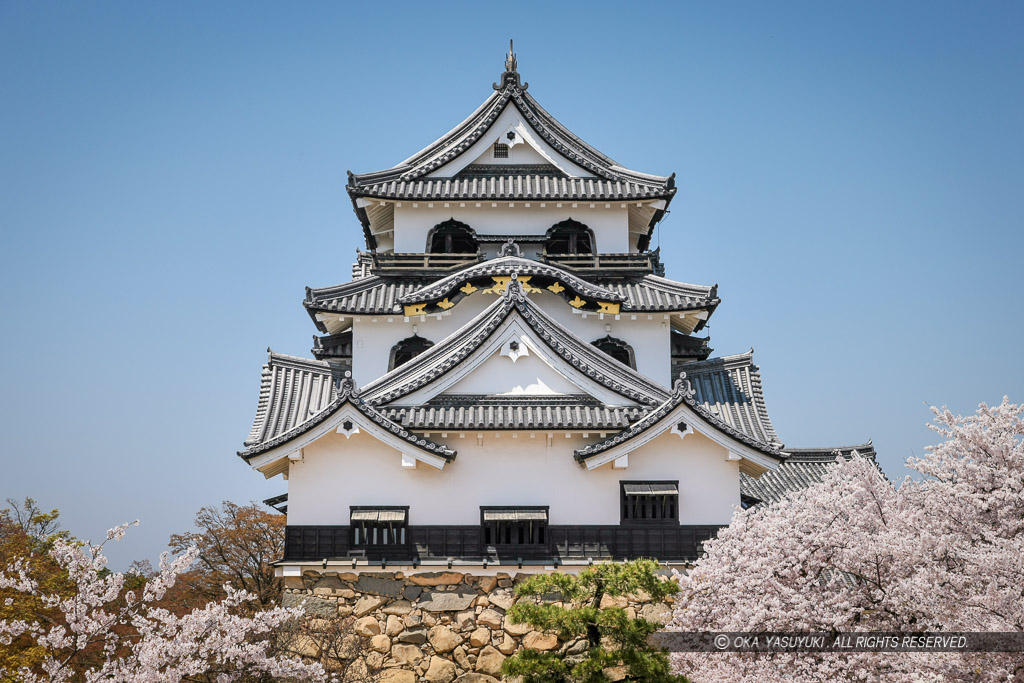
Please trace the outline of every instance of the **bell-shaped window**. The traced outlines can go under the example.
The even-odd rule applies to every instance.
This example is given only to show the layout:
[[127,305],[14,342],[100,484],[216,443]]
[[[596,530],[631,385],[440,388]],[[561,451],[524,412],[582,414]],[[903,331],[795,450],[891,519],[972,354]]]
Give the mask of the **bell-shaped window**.
[[610,335],[592,342],[592,345],[596,347],[606,354],[631,368],[636,369],[635,356],[634,351],[630,345],[623,341],[610,336]]
[[392,347],[389,362],[389,371],[394,369],[408,362],[434,345],[432,341],[425,339],[414,334],[413,336],[402,340]]
[[594,234],[587,226],[572,219],[568,219],[553,226],[547,231],[545,249],[548,254],[594,254]]
[[452,254],[477,253],[478,247],[475,231],[468,225],[452,218],[435,226],[429,233],[427,243],[429,253]]

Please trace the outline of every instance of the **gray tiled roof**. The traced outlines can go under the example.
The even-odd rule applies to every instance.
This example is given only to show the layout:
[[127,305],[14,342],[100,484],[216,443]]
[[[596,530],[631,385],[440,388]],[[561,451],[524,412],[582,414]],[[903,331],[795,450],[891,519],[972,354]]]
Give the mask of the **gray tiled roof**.
[[[768,429],[749,429],[750,423],[737,426],[723,419],[717,411],[710,410],[707,403],[697,395],[687,376],[683,374],[675,383],[672,393],[665,401],[649,412],[641,419],[615,435],[601,441],[576,450],[575,455],[581,462],[633,439],[656,426],[672,414],[676,408],[685,403],[712,426],[744,444],[777,458],[785,457],[777,438],[768,439],[763,435],[767,430],[775,437],[765,412],[762,419],[768,424]],[[703,399],[714,399],[717,405],[729,405],[728,400],[736,401],[736,395],[728,388],[729,380],[727,376],[716,382],[709,382],[709,390]]]
[[313,346],[311,351],[316,359],[321,360],[328,358],[333,359],[339,359],[351,361],[352,355],[352,331],[350,329],[334,335],[318,336],[313,336]]
[[554,405],[535,405],[525,401],[519,404],[436,405],[412,406],[386,406],[380,411],[395,421],[413,429],[490,430],[527,429],[573,429],[618,430],[628,426],[631,422],[644,414],[645,410],[637,407],[613,407],[584,404]]
[[389,314],[400,313],[402,309],[398,301],[400,297],[420,289],[426,282],[421,279],[387,278],[372,275],[336,286],[315,289],[307,288],[304,304],[311,312],[319,311],[358,314]]
[[[336,387],[331,402],[315,413],[302,410],[293,411],[298,418],[289,429],[279,424],[273,434],[262,429],[258,440],[249,439],[245,443],[246,449],[238,453],[244,460],[287,443],[317,426],[346,405],[350,405],[375,424],[421,450],[444,458],[449,461],[454,460],[456,451],[411,432],[403,426],[397,424],[364,400],[352,381],[350,372],[346,372],[337,385],[330,376],[320,375],[321,386],[325,381]],[[306,391],[305,387],[314,387],[316,382],[297,388],[288,386],[288,381],[280,385],[276,392],[271,381],[271,388],[268,393],[268,400],[264,401],[262,391],[256,419],[257,423],[271,424],[265,417],[276,405],[307,404],[311,395],[316,395],[316,391]],[[291,357],[277,357],[273,354],[264,370],[274,377],[276,366],[289,364],[298,359]],[[315,361],[306,361],[311,365],[320,363]]]
[[757,479],[741,473],[741,494],[747,498],[766,503],[776,502],[789,494],[806,488],[821,481],[830,466],[834,464],[838,457],[850,458],[853,451],[873,461],[877,466],[875,449],[870,441],[862,445],[815,449],[786,449],[790,456],[776,470],[763,473]]
[[[445,135],[393,168],[366,174],[350,174],[347,189],[352,197],[365,196],[387,198],[452,199],[467,198],[624,200],[628,199],[669,198],[675,193],[674,177],[652,176],[627,169],[578,138],[539,105],[518,81],[518,73],[514,79],[505,79],[493,94],[465,120]],[[509,175],[495,176],[492,168],[484,178],[475,168],[451,178],[431,178],[425,177],[464,153],[486,134],[507,106],[514,106],[539,137],[564,157],[590,173],[592,177],[572,179],[553,177],[551,173],[521,173],[532,169],[509,168]]]
[[642,182],[623,180],[607,180],[600,178],[560,178],[543,175],[504,175],[483,177],[424,178],[410,181],[395,179],[357,185],[349,188],[351,193],[357,196],[385,199],[434,201],[443,200],[567,200],[590,201],[619,201],[663,198],[671,193],[663,186],[654,186]]
[[753,362],[753,350],[746,353],[687,363],[681,366],[695,391],[695,399],[710,412],[734,428],[761,442],[772,443],[780,442],[766,410],[759,369]]
[[717,296],[717,285],[711,286],[696,285],[678,282],[654,275],[646,275],[641,278],[632,278],[599,280],[602,286],[620,294],[626,302],[622,307],[624,311],[651,312],[661,312],[691,310],[707,308],[713,310],[721,300]]
[[472,320],[433,347],[362,388],[364,395],[375,404],[391,403],[432,382],[457,366],[491,336],[512,312],[516,311],[548,346],[590,378],[626,398],[648,405],[657,405],[670,395],[664,388],[643,375],[611,358],[558,323],[526,297],[517,279],[512,279],[502,296]]
[[[608,295],[610,302],[621,302],[622,312],[667,312],[706,309],[712,312],[721,301],[717,296],[717,286],[706,286],[681,283],[650,275],[639,278],[614,278],[586,280],[551,265],[527,259],[518,259],[525,262],[520,273],[546,272],[550,269],[567,283],[585,283],[595,298]],[[467,269],[431,283],[419,278],[397,278],[370,276],[339,285],[325,288],[307,288],[304,304],[311,314],[326,312],[368,315],[401,314],[403,299],[422,298],[421,289],[432,293],[464,277],[465,270],[480,269],[479,275],[497,267],[496,273],[502,271],[501,264],[492,265],[510,256],[472,265]]]
[[671,353],[673,365],[673,376],[678,376],[680,372],[685,370],[684,364],[696,360],[706,360],[713,349],[709,348],[710,339],[706,337],[696,337],[673,330],[671,336]]
[[273,353],[268,348],[268,360],[263,369],[257,411],[249,436],[244,443],[246,447],[272,440],[305,422],[331,404],[336,394],[330,365],[326,362]]

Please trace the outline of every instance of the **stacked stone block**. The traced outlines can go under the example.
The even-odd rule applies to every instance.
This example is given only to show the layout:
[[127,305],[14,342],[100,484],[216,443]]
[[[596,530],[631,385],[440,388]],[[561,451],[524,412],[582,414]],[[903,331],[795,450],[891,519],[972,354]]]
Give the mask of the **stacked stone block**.
[[[555,634],[536,631],[527,624],[513,624],[504,614],[515,602],[514,586],[528,575],[500,573],[492,576],[478,576],[451,570],[408,574],[400,572],[353,573],[341,571],[306,571],[302,577],[286,577],[282,604],[287,607],[301,606],[312,618],[327,619],[339,617],[354,619],[352,637],[360,639],[349,648],[353,660],[347,679],[373,678],[384,683],[488,683],[499,681],[501,664],[520,648],[581,654],[587,650],[585,641],[562,642]],[[601,606],[613,605],[652,620],[665,621],[669,606],[607,597]]]

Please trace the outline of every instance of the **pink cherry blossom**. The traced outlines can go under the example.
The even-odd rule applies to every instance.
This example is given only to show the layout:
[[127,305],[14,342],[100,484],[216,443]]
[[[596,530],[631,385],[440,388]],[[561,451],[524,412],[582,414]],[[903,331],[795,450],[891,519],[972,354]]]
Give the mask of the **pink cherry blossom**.
[[[235,608],[254,600],[255,596],[226,586],[227,597],[179,617],[154,605],[196,559],[195,549],[176,557],[162,556],[159,573],[145,583],[141,595],[123,591],[126,575],[105,571],[107,562],[102,552],[103,544],[89,546],[57,538],[50,553],[77,588],[71,597],[42,593],[23,562],[15,562],[0,574],[0,587],[38,596],[45,605],[60,609],[64,624],[46,624],[16,620],[0,620],[0,643],[10,643],[12,638],[27,634],[48,652],[41,671],[0,672],[28,683],[79,680],[141,683],[172,682],[203,676],[225,683],[253,675],[323,682],[328,680],[322,666],[268,653],[271,637],[280,626],[303,615],[300,609],[276,608],[242,617]],[[100,665],[81,674],[74,667],[76,657],[87,647],[100,644],[106,657]],[[130,525],[122,525],[107,532],[107,541],[121,539]]]
[[[963,417],[936,408],[933,428],[944,440],[907,464],[922,475],[893,488],[872,462],[858,456],[835,464],[822,482],[773,505],[736,511],[731,525],[705,546],[707,553],[688,574],[678,576],[682,588],[670,628],[685,631],[775,631],[1024,632],[1024,407],[1004,401],[992,409],[982,403],[976,415]],[[945,680],[1002,681],[1024,679],[1024,658],[1018,653],[828,653],[674,653],[675,669],[697,681],[758,681],[783,679],[805,681],[934,681]]]

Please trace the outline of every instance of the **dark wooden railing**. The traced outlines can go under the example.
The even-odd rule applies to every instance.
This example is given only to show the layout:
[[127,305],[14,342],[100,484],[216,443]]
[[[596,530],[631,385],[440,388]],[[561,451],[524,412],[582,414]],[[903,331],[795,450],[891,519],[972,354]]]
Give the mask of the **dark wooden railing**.
[[409,274],[416,275],[441,273],[458,270],[483,260],[483,254],[477,253],[453,254],[418,253],[387,253],[373,255],[373,262],[372,271],[380,274],[402,275]]
[[346,560],[356,558],[372,561],[416,561],[453,559],[470,561],[511,562],[521,559],[532,563],[583,560],[626,560],[644,557],[666,562],[688,562],[697,559],[702,551],[703,542],[714,537],[720,527],[712,525],[680,525],[646,526],[610,525],[548,526],[545,544],[529,545],[484,545],[481,526],[408,526],[405,544],[350,548],[350,526],[302,526],[290,525],[286,527],[284,560],[296,561]]
[[[641,273],[664,274],[657,250],[648,252],[634,253],[566,254],[555,254],[544,252],[539,256],[541,261],[569,270],[585,274],[622,275]],[[425,253],[382,253],[372,255],[371,272],[388,275],[436,275],[455,271],[485,260],[485,253],[447,254]]]
[[658,256],[654,252],[631,253],[568,254],[556,254],[545,252],[540,255],[542,261],[568,270],[587,273],[615,274],[620,273],[654,273],[659,265]]

